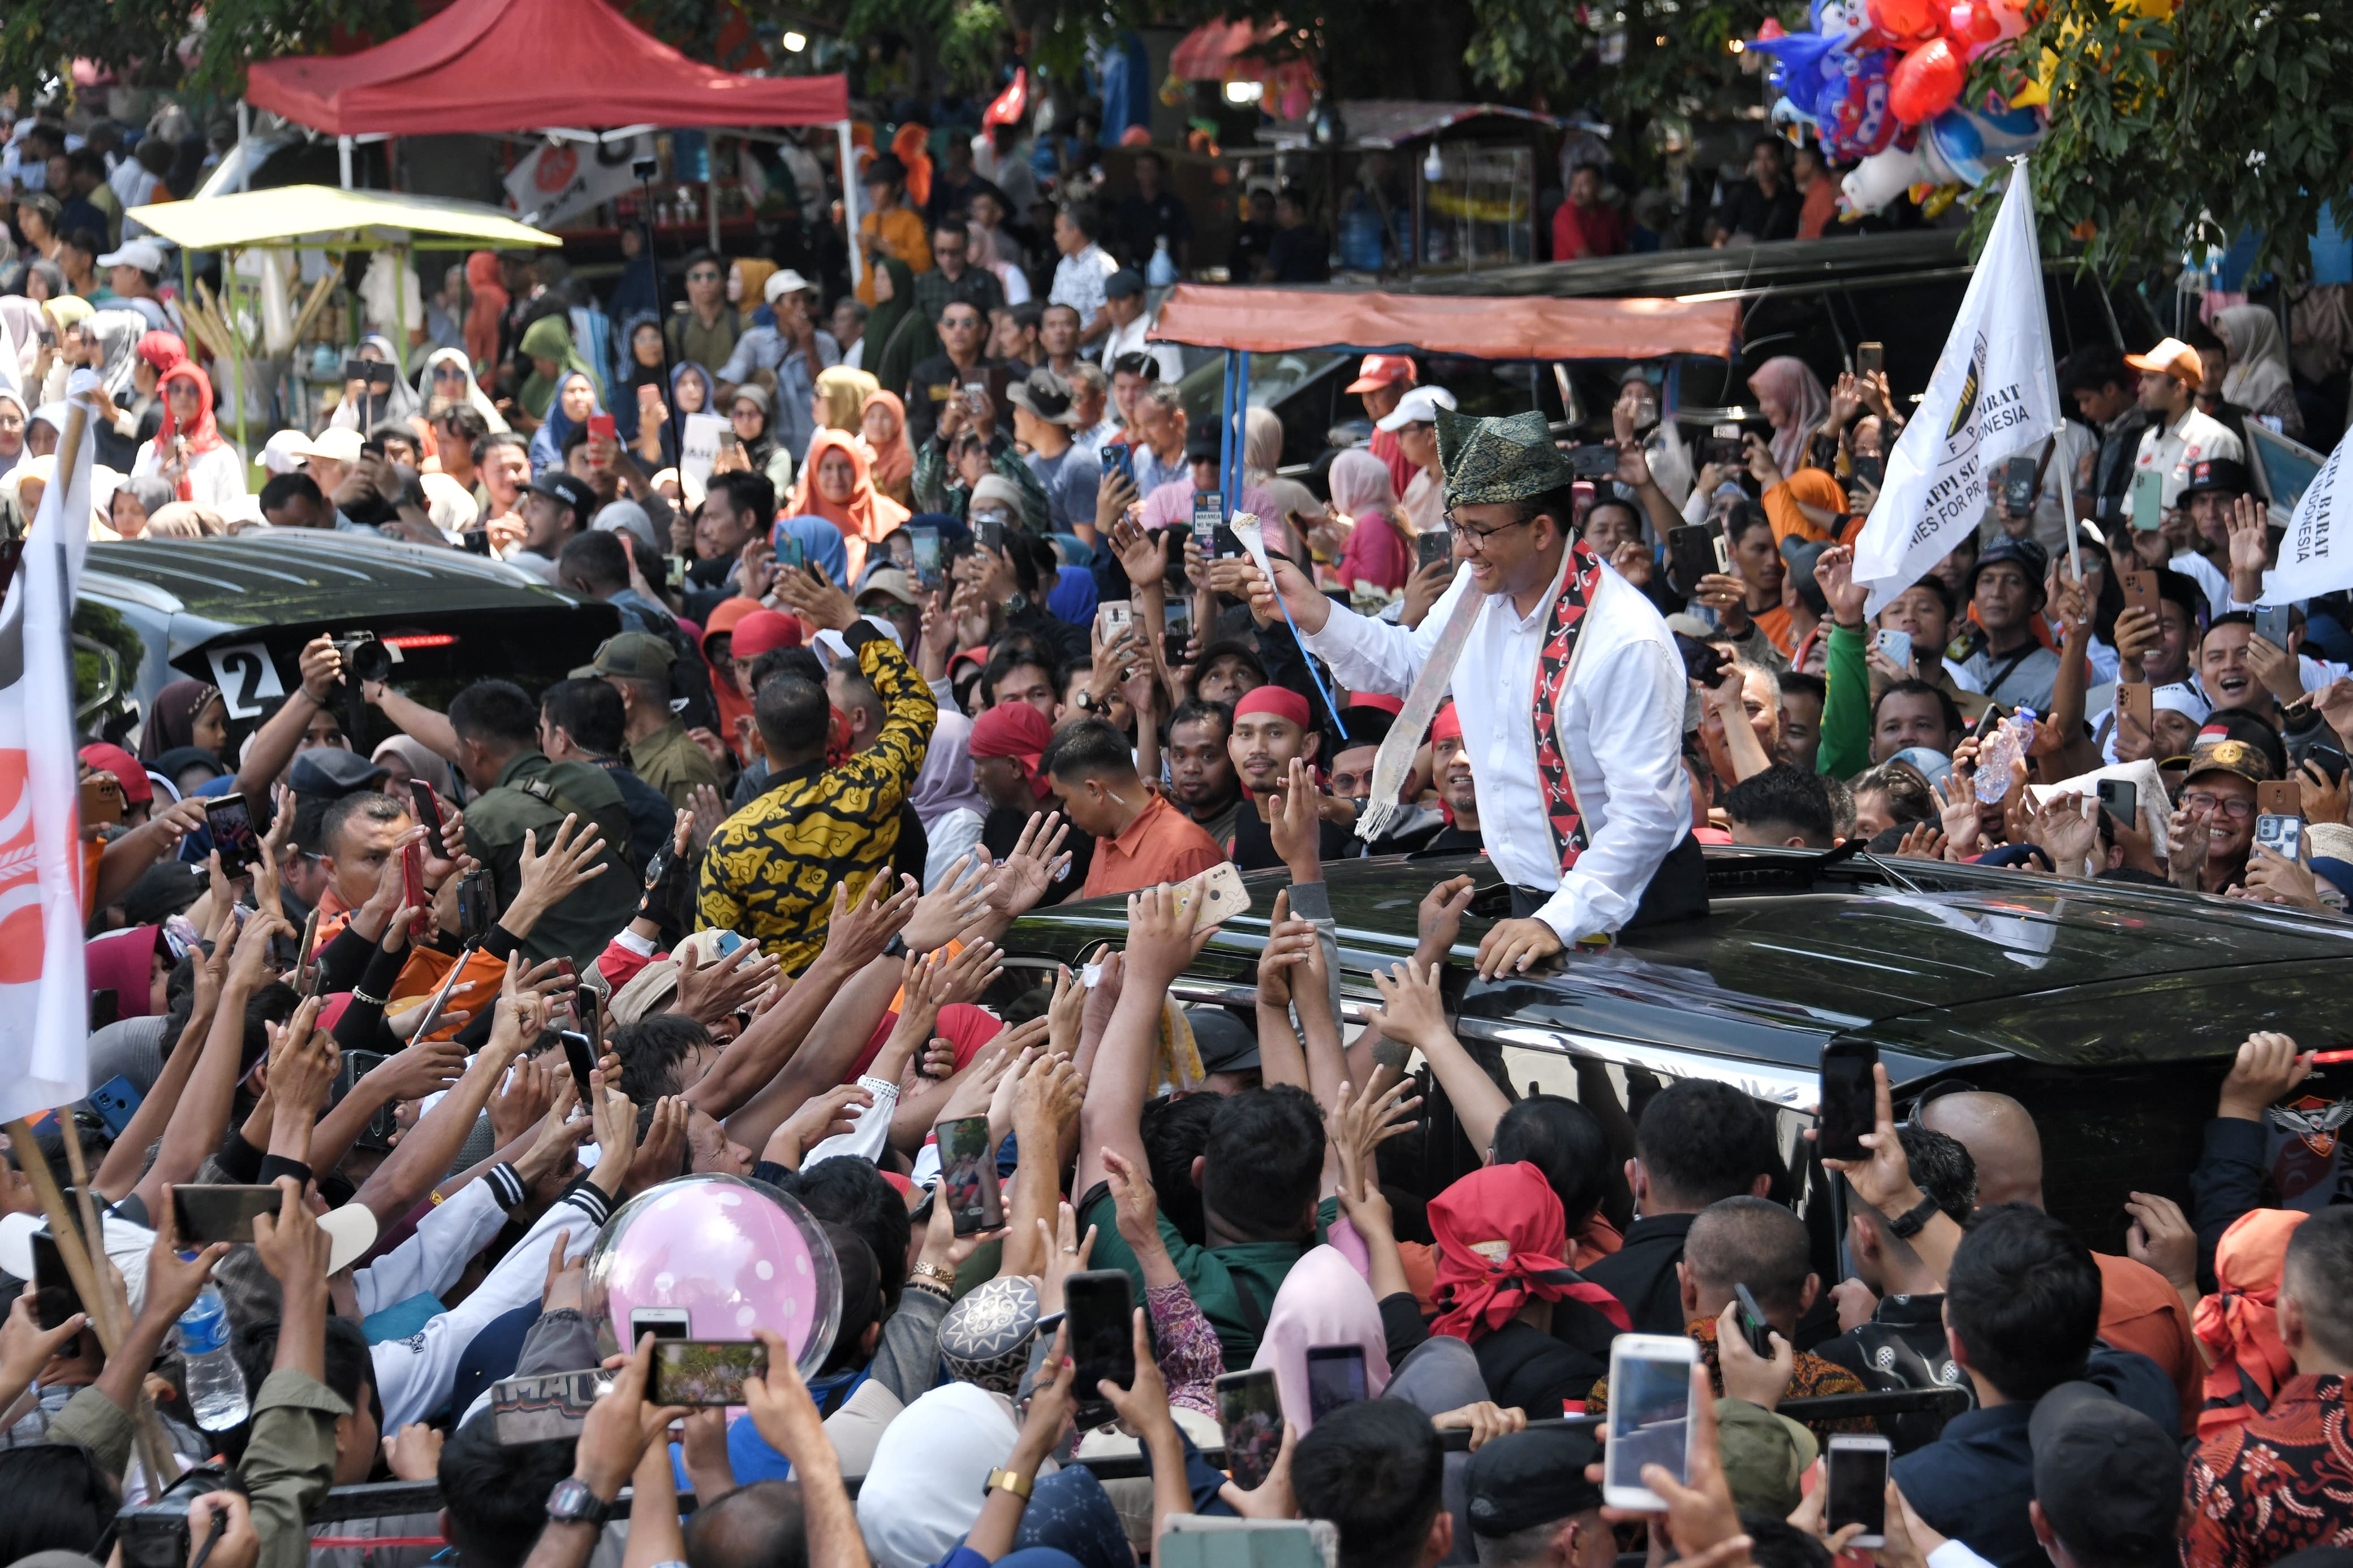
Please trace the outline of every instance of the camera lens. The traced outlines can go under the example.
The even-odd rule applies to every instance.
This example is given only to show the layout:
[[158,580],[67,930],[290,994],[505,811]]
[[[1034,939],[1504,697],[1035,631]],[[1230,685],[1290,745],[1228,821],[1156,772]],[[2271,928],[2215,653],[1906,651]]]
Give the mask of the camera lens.
[[353,678],[363,682],[381,682],[388,680],[392,672],[392,659],[389,650],[373,637],[354,645],[345,655],[345,663]]

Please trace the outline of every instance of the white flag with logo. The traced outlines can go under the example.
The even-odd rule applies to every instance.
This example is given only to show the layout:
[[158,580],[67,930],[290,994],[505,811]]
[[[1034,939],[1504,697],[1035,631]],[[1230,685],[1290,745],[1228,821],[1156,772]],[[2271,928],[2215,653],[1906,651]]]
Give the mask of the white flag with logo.
[[2281,605],[2353,586],[2353,545],[2343,538],[2345,526],[2353,520],[2353,433],[2348,431],[2303,491],[2279,547],[2275,566],[2266,574],[2260,603],[2266,606]]
[[[29,1116],[81,1099],[88,1092],[89,1005],[85,974],[70,614],[90,521],[95,424],[84,424],[78,452],[61,443],[55,456],[58,475],[44,492],[0,616],[0,1121]],[[69,393],[77,398],[99,384],[93,372],[76,371]]]
[[2027,163],[2020,161],[1925,395],[1886,461],[1883,486],[1856,543],[1855,578],[1871,587],[1866,610],[1871,615],[1930,571],[1985,518],[1989,477],[2003,459],[2026,450],[2060,428],[2062,415],[2050,340]]

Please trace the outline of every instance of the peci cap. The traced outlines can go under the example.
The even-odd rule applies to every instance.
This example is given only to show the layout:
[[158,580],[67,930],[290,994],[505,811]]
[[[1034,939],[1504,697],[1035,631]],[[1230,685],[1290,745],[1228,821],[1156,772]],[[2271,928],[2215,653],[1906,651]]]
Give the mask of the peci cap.
[[2202,385],[2202,363],[2198,352],[2179,339],[2168,336],[2145,355],[2126,354],[2125,358],[2127,364],[2138,370],[2171,374],[2193,389]]
[[2221,493],[2228,495],[2246,495],[2254,493],[2251,477],[2244,464],[2232,458],[2202,458],[2191,467],[2189,478],[2178,493],[2179,499],[2185,500],[2191,495],[2202,493]]
[[1452,410],[1458,405],[1454,395],[1444,387],[1433,386],[1415,386],[1405,394],[1393,410],[1377,422],[1377,428],[1393,433],[1409,423],[1435,423],[1439,409]]
[[2089,1382],[2063,1383],[2038,1400],[2029,1423],[2035,1494],[2052,1530],[2063,1544],[2119,1561],[2168,1559],[2174,1551],[2183,1503],[2183,1472],[2178,1445],[2154,1421]]
[[669,642],[652,634],[641,632],[621,632],[599,645],[592,664],[570,671],[573,679],[602,677],[667,680],[675,657]]
[[376,788],[391,776],[385,767],[342,747],[322,746],[306,750],[298,755],[288,773],[288,787],[297,795],[332,800]]
[[1411,384],[1418,379],[1418,373],[1414,361],[1408,355],[1366,354],[1361,363],[1356,378],[1343,390],[1349,395],[1361,394],[1400,382]]
[[1563,1426],[1533,1426],[1487,1441],[1469,1460],[1464,1479],[1469,1516],[1474,1535],[1495,1539],[1599,1509],[1604,1501],[1600,1487],[1586,1479],[1587,1468],[1600,1461],[1601,1447],[1585,1430]]
[[1104,281],[1103,291],[1106,298],[1129,298],[1144,295],[1146,282],[1142,275],[1132,268],[1124,268],[1110,275]]

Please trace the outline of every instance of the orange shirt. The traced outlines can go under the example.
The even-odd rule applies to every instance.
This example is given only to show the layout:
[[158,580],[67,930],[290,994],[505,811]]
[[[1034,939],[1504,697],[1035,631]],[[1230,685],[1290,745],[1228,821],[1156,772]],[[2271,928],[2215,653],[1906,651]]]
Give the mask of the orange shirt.
[[1165,882],[1176,883],[1208,869],[1227,858],[1209,834],[1155,792],[1151,792],[1145,808],[1118,837],[1097,842],[1082,897],[1133,892]]
[[2195,1342],[2187,1308],[2176,1289],[2151,1267],[2127,1258],[2093,1253],[2102,1277],[2103,1292],[2098,1335],[2112,1347],[2148,1356],[2174,1382],[2180,1398],[2184,1431],[2195,1432],[2198,1412],[2203,1407],[2205,1364]]

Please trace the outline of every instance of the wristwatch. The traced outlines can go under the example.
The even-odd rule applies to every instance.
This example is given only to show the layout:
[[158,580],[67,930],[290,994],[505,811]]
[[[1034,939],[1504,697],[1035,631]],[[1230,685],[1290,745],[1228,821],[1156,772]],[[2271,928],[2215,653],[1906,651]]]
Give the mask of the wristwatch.
[[1031,1499],[1034,1484],[1032,1479],[1011,1469],[997,1468],[989,1472],[984,1489],[984,1496],[987,1491],[1001,1489],[1025,1500]]
[[912,1278],[929,1278],[944,1287],[952,1289],[956,1276],[955,1269],[952,1267],[937,1265],[926,1260],[919,1260],[909,1271]]
[[1888,1227],[1891,1233],[1900,1238],[1907,1239],[1918,1234],[1939,1211],[1934,1197],[1924,1195],[1920,1203],[1901,1215],[1888,1220]]
[[568,1478],[557,1483],[549,1495],[546,1506],[547,1516],[552,1522],[586,1525],[601,1529],[610,1517],[611,1504],[596,1497],[587,1483],[576,1478]]

